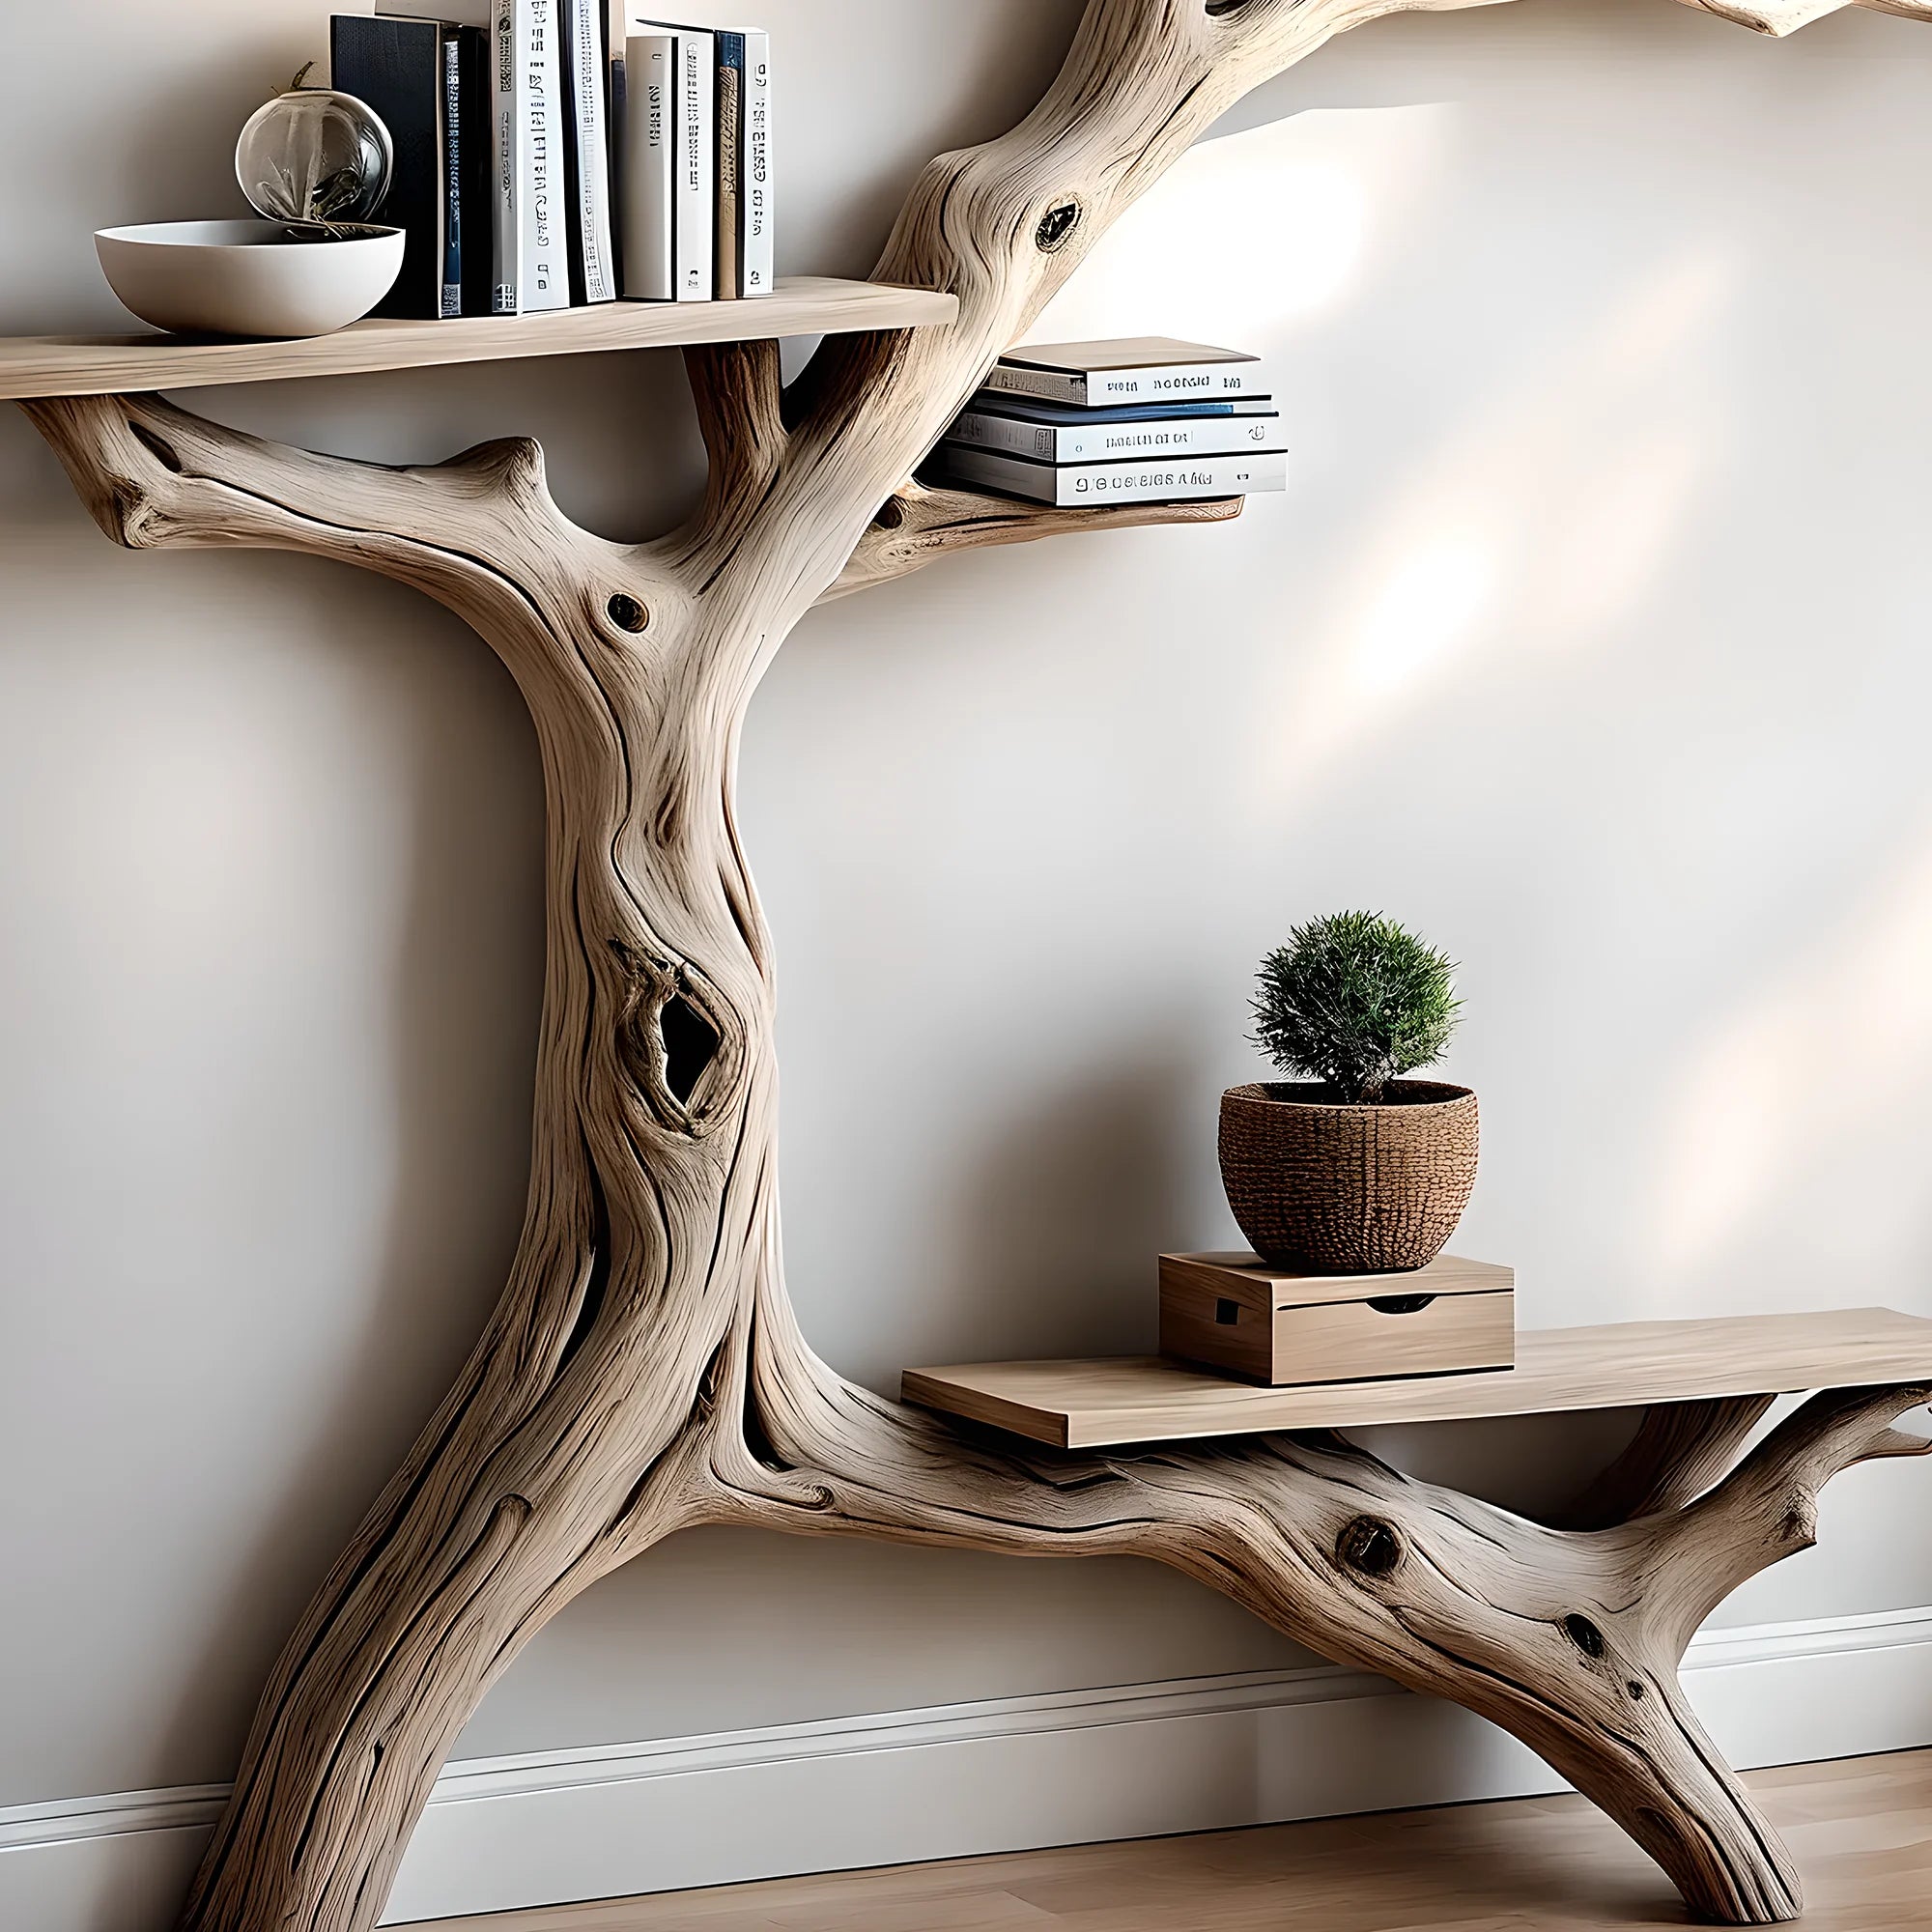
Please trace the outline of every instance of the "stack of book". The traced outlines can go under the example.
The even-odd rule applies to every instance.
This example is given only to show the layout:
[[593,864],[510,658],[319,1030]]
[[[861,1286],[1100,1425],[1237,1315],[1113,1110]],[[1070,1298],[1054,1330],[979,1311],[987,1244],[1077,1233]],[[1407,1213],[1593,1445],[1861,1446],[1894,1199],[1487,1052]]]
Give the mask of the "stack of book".
[[769,36],[762,32],[699,30],[639,18],[624,0],[376,0],[376,14],[330,16],[331,85],[368,104],[388,128],[395,155],[390,188],[376,218],[406,231],[404,268],[378,314],[430,318],[534,312],[619,298],[700,300],[773,293]]
[[1161,337],[1024,347],[1003,356],[938,447],[939,468],[953,480],[1053,505],[1218,497],[1285,489],[1285,444],[1258,357],[1237,352]]

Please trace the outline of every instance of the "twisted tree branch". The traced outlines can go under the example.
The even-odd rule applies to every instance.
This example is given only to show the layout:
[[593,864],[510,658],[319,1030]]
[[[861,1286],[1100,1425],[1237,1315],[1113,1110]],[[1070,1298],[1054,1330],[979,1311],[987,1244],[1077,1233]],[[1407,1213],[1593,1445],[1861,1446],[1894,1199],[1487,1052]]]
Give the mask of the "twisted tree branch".
[[641,611],[671,590],[644,554],[597,538],[566,520],[548,492],[541,447],[529,438],[494,440],[439,465],[397,468],[311,452],[213,423],[155,396],[92,396],[25,402],[21,406],[55,451],[102,532],[127,548],[252,548],[283,550],[358,565],[414,585],[454,610],[504,654],[520,676],[541,668],[528,649],[533,606],[541,614],[552,672],[570,654],[561,638],[579,624],[621,637],[607,608],[611,598],[627,596]]
[[1633,1527],[1648,1530],[1646,1564],[1659,1576],[1657,1627],[1675,1657],[1681,1657],[1690,1638],[1716,1606],[1759,1571],[1816,1543],[1818,1495],[1832,1477],[1864,1460],[1932,1453],[1932,1440],[1893,1429],[1894,1419],[1932,1399],[1932,1383],[1922,1385],[1842,1390],[1818,1393],[1778,1426],[1716,1488],[1675,1513]]
[[1729,1471],[1753,1430],[1775,1403],[1770,1395],[1655,1405],[1646,1413],[1633,1441],[1558,1518],[1559,1526],[1574,1529],[1605,1528],[1690,1503]]
[[[1514,1732],[1613,1816],[1662,1865],[1696,1911],[1732,1923],[1773,1923],[1798,1915],[1803,1895],[1795,1865],[1702,1730],[1675,1674],[1689,1630],[1723,1594],[1718,1587],[1800,1546],[1782,1536],[1747,1564],[1711,1555],[1738,1546],[1722,1487],[1705,1500],[1603,1531],[1543,1529],[1478,1500],[1404,1477],[1362,1452],[1332,1440],[1254,1437],[1099,1455],[1064,1455],[986,1435],[963,1441],[952,1427],[845,1383],[811,1355],[781,1299],[761,1301],[748,1374],[749,1440],[724,1431],[712,1443],[720,1520],[810,1534],[855,1534],[1028,1554],[1128,1553],[1153,1557],[1219,1590],[1319,1653],[1463,1704]],[[1925,1397],[1921,1389],[1823,1395],[1746,1464],[1731,1509],[1747,1482],[1785,1498],[1795,1485],[1810,1497],[1838,1467],[1907,1445],[1881,1420]],[[1683,1436],[1693,1461],[1720,1432],[1714,1428]],[[1753,1522],[1767,1512],[1755,1499],[1742,1511]],[[1703,1579],[1687,1597],[1686,1569]]]
[[1681,0],[1685,4],[1771,37],[1784,37],[1817,20],[1855,5],[1920,21],[1932,19],[1932,5],[1925,0]]
[[1200,501],[1129,503],[1091,509],[1042,505],[965,490],[908,481],[881,507],[836,582],[817,599],[821,605],[904,575],[950,554],[972,549],[1024,543],[1050,536],[1110,528],[1229,521],[1240,514],[1244,499],[1239,497]]

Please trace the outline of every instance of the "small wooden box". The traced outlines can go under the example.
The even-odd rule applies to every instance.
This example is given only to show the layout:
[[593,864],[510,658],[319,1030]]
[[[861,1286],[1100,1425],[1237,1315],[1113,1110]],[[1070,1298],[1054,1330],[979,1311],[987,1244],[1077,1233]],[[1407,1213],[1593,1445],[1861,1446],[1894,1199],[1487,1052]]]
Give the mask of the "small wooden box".
[[1272,1269],[1249,1252],[1160,1256],[1160,1352],[1261,1383],[1279,1385],[1402,1378],[1514,1367],[1515,1355],[1514,1269],[1442,1255],[1420,1269],[1383,1274],[1300,1276]]

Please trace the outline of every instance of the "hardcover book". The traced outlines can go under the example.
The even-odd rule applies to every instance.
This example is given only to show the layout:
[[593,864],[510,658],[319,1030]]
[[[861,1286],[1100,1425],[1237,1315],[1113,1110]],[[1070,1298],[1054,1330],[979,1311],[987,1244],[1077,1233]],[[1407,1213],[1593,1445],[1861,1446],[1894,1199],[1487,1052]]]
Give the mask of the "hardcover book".
[[1190,414],[1165,414],[1141,410],[1056,411],[1067,420],[1052,422],[1008,412],[996,407],[968,409],[946,432],[950,440],[1057,464],[1112,461],[1143,456],[1278,451],[1285,447],[1279,415],[1272,409],[1255,408],[1236,413],[1230,406],[1209,406]]
[[714,272],[714,295],[719,298],[736,298],[740,294],[739,226],[742,105],[745,53],[744,35],[728,31],[717,33],[716,109],[716,162]]
[[674,299],[706,300],[713,298],[715,284],[715,190],[717,164],[715,124],[716,68],[715,37],[709,30],[674,28],[677,64],[673,205]]
[[1034,422],[1090,426],[1098,422],[1185,418],[1199,416],[1265,412],[1273,411],[1273,400],[1265,395],[1243,395],[1208,400],[1161,399],[1084,409],[1040,398],[981,388],[969,401],[966,408]]
[[[464,251],[465,313],[518,313],[526,202],[519,188],[525,178],[526,116],[523,107],[523,70],[517,59],[517,8],[528,0],[441,0],[431,8],[418,0],[376,0],[377,18],[439,21],[474,30],[485,36],[483,99],[474,129],[488,129],[486,138],[469,140],[470,181],[478,191],[469,198],[468,245]],[[480,308],[470,306],[487,272],[488,298]]]
[[674,229],[677,52],[674,33],[659,32],[628,37],[622,77],[621,167],[622,287],[627,299],[675,299]]
[[744,48],[739,181],[739,294],[750,298],[773,293],[775,267],[771,169],[770,36],[765,31],[748,30],[741,37]]
[[985,386],[998,392],[1023,394],[1086,408],[1154,399],[1208,398],[1266,393],[1259,357],[1244,353],[1158,337],[1024,346],[1008,352],[990,370]]
[[939,447],[944,472],[957,480],[1055,506],[1068,507],[1100,502],[1189,500],[1282,490],[1286,487],[1286,458],[1281,452],[1227,454],[1095,464],[1059,465],[949,441]]
[[564,172],[569,211],[567,248],[570,299],[577,304],[612,300],[617,294],[612,228],[609,108],[609,66],[603,0],[560,0],[563,37],[561,63],[567,110],[565,115]]
[[329,20],[331,84],[373,109],[389,132],[394,156],[389,185],[376,218],[404,231],[404,258],[395,282],[372,312],[384,316],[433,319],[445,315],[447,200],[444,137],[445,88],[443,26],[435,19],[335,14]]
[[524,117],[523,240],[518,295],[520,313],[560,309],[570,303],[567,249],[568,209],[564,188],[562,158],[564,121],[561,109],[560,24],[557,0],[499,0],[514,9],[521,108]]

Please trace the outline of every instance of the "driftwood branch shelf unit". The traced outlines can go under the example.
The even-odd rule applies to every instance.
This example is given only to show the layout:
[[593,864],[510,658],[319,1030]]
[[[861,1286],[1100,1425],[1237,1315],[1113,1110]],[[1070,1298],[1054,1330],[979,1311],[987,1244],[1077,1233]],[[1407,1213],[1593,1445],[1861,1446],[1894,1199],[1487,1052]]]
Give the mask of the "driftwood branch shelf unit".
[[[1648,1345],[1655,1369],[1574,1385],[1573,1399],[1654,1406],[1632,1448],[1555,1528],[1403,1476],[1334,1435],[1369,1398],[1227,1390],[1254,1434],[1098,1457],[982,1435],[847,1382],[810,1352],[786,1300],[777,1229],[772,951],[733,816],[740,723],[776,649],[816,601],[895,578],[950,551],[1132,524],[1214,522],[1238,502],[1058,511],[909,482],[913,467],[1117,215],[1246,92],[1367,19],[1470,0],[1090,0],[1058,78],[1011,133],[931,161],[913,187],[870,284],[792,283],[761,302],[600,310],[515,322],[367,325],[308,344],[18,341],[0,350],[0,395],[21,399],[104,531],[130,547],[283,548],[385,573],[455,610],[508,665],[535,717],[550,812],[547,955],[526,1221],[505,1293],[459,1378],[294,1630],[265,1688],[234,1790],[185,1909],[187,1932],[371,1932],[439,1766],[480,1699],[537,1630],[586,1585],[681,1527],[715,1522],[1037,1554],[1132,1553],[1177,1566],[1325,1655],[1466,1704],[1516,1733],[1616,1817],[1708,1918],[1764,1924],[1799,1912],[1793,1862],[1699,1728],[1677,1684],[1677,1659],[1703,1615],[1750,1574],[1812,1540],[1818,1489],[1849,1463],[1924,1446],[1890,1425],[1932,1391],[1932,1344],[1897,1319],[1861,1318],[1839,1347],[1811,1329],[1786,1368],[1667,1376],[1668,1338]],[[683,526],[636,546],[603,540],[560,513],[531,440],[495,441],[443,464],[400,469],[317,454],[220,427],[148,390],[679,343],[711,464],[704,502]],[[1835,11],[1837,0],[1709,0],[1709,12],[1771,33]],[[1747,1451],[1768,1388],[1850,1380],[1813,1399]],[[782,394],[775,336],[835,331]],[[1070,1392],[1032,1389],[1019,1404],[1072,1439]],[[1510,1378],[1511,1400],[1560,1373],[1530,1362]],[[1932,18],[1932,0],[1874,0],[1891,13]]]

